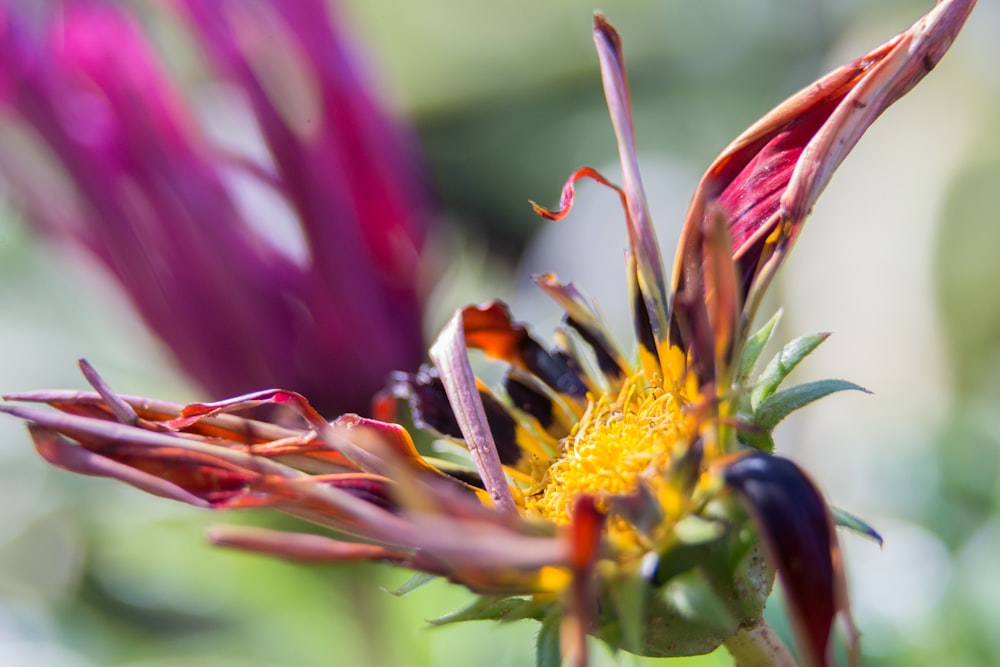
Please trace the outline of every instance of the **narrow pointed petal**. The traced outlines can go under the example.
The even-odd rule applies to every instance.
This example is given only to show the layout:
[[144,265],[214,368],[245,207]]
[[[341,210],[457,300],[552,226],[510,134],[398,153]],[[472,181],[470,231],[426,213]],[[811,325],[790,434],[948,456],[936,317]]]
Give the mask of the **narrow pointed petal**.
[[440,373],[442,381],[461,431],[488,493],[497,508],[504,512],[516,513],[516,509],[489,426],[474,374],[470,365],[465,341],[461,310],[452,317],[430,349],[429,354]]
[[86,379],[101,396],[118,421],[127,424],[135,424],[139,417],[135,410],[116,394],[91,365],[84,359],[80,359],[78,363]]
[[[376,398],[376,413],[382,421],[391,420],[395,410],[395,399],[403,399],[407,401],[412,419],[417,427],[443,437],[463,440],[464,436],[440,376],[434,369],[423,368],[416,374],[394,372],[383,395]],[[502,465],[515,465],[523,453],[517,445],[517,424],[504,405],[489,393],[479,387],[479,393],[488,425]]]
[[0,404],[0,413],[5,413],[55,431],[94,449],[111,445],[133,448],[143,448],[153,452],[160,450],[181,450],[211,457],[223,464],[233,466],[259,474],[283,477],[306,477],[303,473],[273,461],[252,455],[238,449],[221,446],[167,432],[158,432],[130,426],[110,421],[56,412],[27,406]]
[[196,403],[185,406],[178,418],[167,422],[172,428],[183,429],[207,417],[211,417],[221,413],[244,410],[265,405],[278,405],[288,407],[302,417],[311,429],[315,431],[324,442],[362,470],[382,474],[387,472],[385,463],[378,455],[359,446],[350,439],[340,436],[303,395],[291,391],[276,389],[269,389],[211,403]]
[[78,446],[52,429],[36,425],[29,425],[29,431],[39,454],[48,462],[57,467],[83,475],[112,478],[150,494],[200,507],[210,507],[212,503],[199,495],[153,474],[141,470]]
[[604,325],[599,315],[590,305],[588,301],[572,283],[560,283],[552,273],[534,276],[534,282],[560,305],[567,313],[567,324],[578,332],[594,352],[599,367],[611,383],[617,383],[624,379],[628,363],[613,340],[611,334]]
[[631,250],[635,258],[635,277],[645,305],[646,315],[655,340],[661,366],[665,366],[664,359],[668,336],[668,314],[669,310],[662,258],[647,205],[639,170],[631,108],[620,38],[614,29],[601,14],[595,14],[593,35],[600,62],[605,95],[618,144],[619,154],[623,172],[623,189],[625,193]]
[[[643,369],[650,378],[662,374],[664,366],[661,362],[658,340],[646,296],[642,288],[643,280],[638,273],[641,263],[637,258],[637,248],[639,244],[634,226],[631,221],[628,196],[625,190],[613,184],[593,168],[584,167],[572,173],[563,187],[558,210],[550,210],[532,202],[535,212],[547,219],[557,221],[568,215],[575,201],[575,182],[584,178],[590,178],[616,191],[620,197],[626,217],[629,247],[626,257],[626,274],[628,282],[630,303],[633,307],[633,323],[640,348],[639,353]],[[665,305],[662,309],[665,314],[667,310]]]
[[264,405],[281,405],[289,407],[302,416],[310,427],[318,430],[325,427],[329,424],[309,403],[303,395],[291,391],[276,389],[269,389],[250,393],[229,399],[208,403],[194,403],[184,406],[179,417],[169,424],[175,428],[182,429],[202,419],[222,413],[246,410]]
[[684,288],[685,256],[698,253],[697,231],[712,206],[718,206],[728,218],[734,258],[738,264],[744,308],[742,325],[747,327],[766,285],[780,265],[802,227],[803,222],[833,173],[869,126],[887,108],[920,81],[934,67],[951,44],[974,5],[976,0],[944,0],[905,32],[862,57],[835,70],[782,103],[733,141],[710,167],[699,186],[689,210],[678,249],[673,280],[675,290]]
[[[262,444],[303,437],[302,432],[272,423],[221,413],[208,417],[203,417],[183,428],[184,433],[219,439],[228,439],[250,445]],[[71,390],[45,390],[3,395],[3,400],[33,403],[44,403],[62,412],[77,416],[116,421],[113,412],[107,407],[105,397],[95,392],[83,392]],[[178,418],[185,406],[173,402],[128,395],[118,394],[119,398],[132,408],[143,422],[143,428],[152,428],[161,423],[165,426],[171,421]]]
[[506,305],[498,301],[481,306],[470,306],[462,309],[462,321],[466,345],[481,350],[493,358],[505,361],[528,372],[544,382],[556,392],[580,400],[586,396],[587,388],[580,376],[560,358],[548,352],[528,334],[527,330],[522,324],[514,322]]
[[295,533],[257,528],[226,526],[217,526],[209,529],[207,535],[210,542],[217,545],[274,556],[301,562],[347,562],[369,560],[380,560],[396,562],[404,561],[408,553],[376,545],[345,542],[314,534]]
[[811,667],[823,667],[830,664],[830,639],[833,623],[838,613],[848,614],[842,558],[829,509],[819,491],[802,470],[789,460],[775,456],[749,453],[724,467],[723,478],[742,500],[757,526],[761,544],[778,573],[784,589],[791,619],[803,662]]
[[689,352],[690,365],[702,385],[714,382],[720,387],[725,387],[732,348],[734,344],[742,299],[738,285],[736,269],[730,249],[730,241],[724,213],[716,208],[703,220],[700,228],[692,233],[690,243],[693,250],[680,258],[685,264],[678,268],[682,277],[673,298],[672,334],[676,343]]

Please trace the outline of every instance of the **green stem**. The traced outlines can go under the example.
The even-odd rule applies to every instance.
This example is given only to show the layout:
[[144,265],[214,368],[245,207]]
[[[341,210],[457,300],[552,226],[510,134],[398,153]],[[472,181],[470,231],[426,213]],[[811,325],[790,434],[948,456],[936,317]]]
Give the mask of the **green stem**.
[[780,638],[761,617],[756,623],[744,628],[724,642],[726,647],[736,660],[736,667],[796,667],[796,663],[791,654]]

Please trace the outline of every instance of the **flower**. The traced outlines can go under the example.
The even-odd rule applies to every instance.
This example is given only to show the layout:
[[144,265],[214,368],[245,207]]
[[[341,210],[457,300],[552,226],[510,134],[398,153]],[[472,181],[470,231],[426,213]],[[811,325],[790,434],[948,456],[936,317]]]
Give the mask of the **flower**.
[[378,103],[338,24],[322,0],[282,3],[275,0],[172,3],[176,16],[217,71],[212,99],[229,98],[225,122],[260,138],[255,149],[246,138],[233,150],[196,118],[196,109],[171,78],[134,18],[107,3],[82,0],[45,13],[47,34],[37,35],[19,3],[0,3],[0,48],[5,65],[0,77],[0,111],[25,140],[34,141],[33,159],[27,161],[23,144],[0,149],[0,174],[11,183],[11,195],[37,231],[87,252],[115,277],[151,330],[164,341],[183,370],[213,397],[220,398],[275,384],[308,393],[317,406],[330,411],[364,410],[391,369],[416,368],[423,356],[421,254],[432,208],[410,138]]
[[[857,656],[835,523],[879,539],[866,523],[831,509],[808,475],[794,463],[773,453],[772,429],[790,412],[836,391],[861,387],[832,379],[780,389],[790,371],[827,338],[824,334],[796,338],[755,374],[777,318],[749,334],[761,295],[793,243],[810,208],[834,170],[870,123],[930,70],[947,50],[975,3],[970,0],[944,0],[905,33],[822,78],[768,114],[723,151],[702,180],[688,214],[669,288],[639,176],[622,51],[618,35],[600,14],[595,18],[594,35],[623,168],[620,188],[589,167],[570,176],[558,210],[535,209],[554,220],[565,216],[573,205],[575,181],[592,177],[621,196],[630,238],[626,262],[638,349],[635,363],[621,351],[582,292],[548,274],[536,282],[566,313],[549,350],[499,302],[460,308],[429,350],[433,366],[395,375],[375,403],[375,420],[347,414],[329,423],[299,393],[270,389],[222,401],[184,406],[115,394],[85,361],[82,366],[94,392],[50,391],[10,395],[2,410],[27,421],[38,451],[51,463],[78,473],[113,477],[152,493],[211,508],[271,507],[334,529],[350,538],[218,527],[210,537],[220,544],[306,561],[382,560],[459,583],[480,594],[476,603],[438,622],[493,618],[540,620],[539,664],[586,665],[588,634],[634,653],[659,656],[701,655],[724,643],[741,664],[793,664],[792,658],[761,618],[775,575],[782,583],[802,663],[832,664],[831,631],[838,616],[846,623],[851,654]],[[391,423],[399,400],[407,401],[415,425],[461,447],[458,456],[421,454],[406,429]],[[250,420],[232,413],[263,404],[285,405],[303,418],[302,428]],[[501,387],[489,388],[473,372],[469,347],[509,366]],[[22,403],[47,403],[56,412]]]

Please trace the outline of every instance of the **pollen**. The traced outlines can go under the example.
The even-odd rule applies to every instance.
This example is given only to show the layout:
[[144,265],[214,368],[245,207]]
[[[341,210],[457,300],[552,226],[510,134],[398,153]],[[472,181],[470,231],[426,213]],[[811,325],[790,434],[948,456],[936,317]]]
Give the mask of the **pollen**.
[[583,416],[572,432],[563,442],[563,453],[549,467],[539,489],[525,497],[525,510],[559,524],[568,523],[575,498],[582,494],[596,495],[600,506],[610,496],[630,493],[643,483],[649,484],[655,492],[678,442],[690,440],[695,430],[694,420],[685,409],[686,399],[679,391],[668,391],[658,383],[650,383],[642,372],[628,379],[617,395],[605,394],[591,398]]

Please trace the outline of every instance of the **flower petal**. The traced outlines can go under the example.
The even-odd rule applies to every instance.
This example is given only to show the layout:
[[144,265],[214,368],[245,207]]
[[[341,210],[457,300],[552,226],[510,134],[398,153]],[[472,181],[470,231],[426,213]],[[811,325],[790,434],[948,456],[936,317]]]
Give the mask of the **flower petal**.
[[496,507],[504,512],[516,513],[517,509],[505,476],[494,439],[491,433],[477,385],[476,379],[471,367],[465,342],[462,312],[458,311],[444,328],[430,349],[429,355],[439,370],[443,384],[461,431],[488,493]]
[[505,361],[517,368],[524,369],[544,382],[556,392],[578,400],[586,396],[587,388],[579,374],[561,358],[548,352],[530,336],[523,325],[514,321],[506,304],[495,301],[482,306],[469,306],[462,309],[462,320],[465,339],[467,345],[481,350],[493,358]]
[[604,325],[599,316],[573,283],[561,284],[552,273],[533,276],[533,281],[566,311],[568,325],[576,331],[591,348],[595,354],[598,366],[612,384],[616,387],[625,377],[625,373],[628,363],[613,340],[611,334]]
[[49,463],[60,468],[83,475],[105,477],[115,479],[148,493],[200,507],[210,507],[213,503],[201,494],[188,489],[181,485],[79,446],[52,429],[35,424],[29,424],[29,431],[39,454]]
[[684,290],[686,256],[700,253],[698,238],[702,223],[714,204],[728,217],[733,255],[738,265],[744,306],[742,326],[748,326],[762,292],[794,242],[809,211],[839,165],[875,119],[926,75],[949,47],[972,8],[976,0],[944,0],[907,31],[860,58],[832,72],[785,101],[733,141],[711,165],[700,184],[688,213],[678,250],[673,279],[674,289]]
[[598,12],[594,18],[593,34],[600,62],[605,95],[616,137],[623,174],[623,189],[625,193],[630,245],[630,252],[634,257],[634,277],[638,291],[642,298],[646,317],[652,332],[661,368],[668,368],[664,357],[668,343],[668,303],[662,258],[643,190],[636,151],[632,113],[620,37]]
[[56,412],[25,406],[0,404],[0,413],[6,413],[31,423],[45,427],[78,441],[95,450],[103,446],[114,445],[137,448],[141,447],[153,451],[160,449],[179,449],[212,457],[223,465],[230,465],[259,474],[287,477],[306,477],[303,473],[273,461],[252,455],[238,449],[221,446],[167,432],[158,432],[121,424],[116,422]]
[[726,484],[740,496],[757,526],[762,545],[781,579],[800,652],[806,664],[817,667],[830,664],[829,642],[833,623],[838,612],[842,612],[849,622],[842,558],[829,509],[814,484],[798,466],[784,458],[750,452],[725,466],[723,476]]
[[735,338],[743,298],[738,287],[736,269],[731,253],[725,214],[717,209],[705,217],[699,229],[691,233],[690,243],[692,250],[679,259],[685,264],[677,269],[682,278],[673,297],[671,332],[673,341],[688,351],[690,367],[702,385],[714,382],[722,389],[728,388],[728,371],[732,349],[738,342]]
[[216,545],[256,552],[302,562],[347,562],[365,560],[382,560],[398,562],[406,559],[407,553],[377,545],[339,541],[321,535],[297,533],[256,528],[225,526],[216,526],[209,529],[207,535],[209,540]]
[[[415,374],[403,373],[394,373],[382,395],[376,398],[375,415],[384,421],[391,419],[395,411],[394,399],[405,399],[409,406],[411,417],[417,427],[446,438],[462,440],[464,436],[440,376],[434,369],[423,368]],[[479,392],[489,430],[493,437],[500,461],[505,465],[516,465],[523,453],[517,442],[517,424],[505,407],[490,394],[480,388]]]

